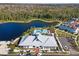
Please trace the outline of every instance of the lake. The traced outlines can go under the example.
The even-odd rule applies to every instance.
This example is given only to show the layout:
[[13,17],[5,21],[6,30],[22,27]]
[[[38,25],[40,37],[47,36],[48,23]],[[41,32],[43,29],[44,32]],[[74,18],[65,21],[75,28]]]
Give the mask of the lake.
[[13,22],[1,23],[0,26],[0,41],[6,41],[17,38],[18,37],[21,35],[22,35],[23,32],[26,31],[32,27],[37,27],[35,28],[40,27],[47,27],[53,25],[53,23],[48,23],[43,21],[37,20],[33,21],[32,21],[28,23],[17,23]]

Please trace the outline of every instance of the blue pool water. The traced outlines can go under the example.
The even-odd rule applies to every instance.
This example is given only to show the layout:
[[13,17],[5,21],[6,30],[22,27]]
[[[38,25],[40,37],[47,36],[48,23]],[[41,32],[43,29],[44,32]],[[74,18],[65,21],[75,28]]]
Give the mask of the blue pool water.
[[29,23],[12,23],[14,22],[4,23],[0,24],[0,41],[4,41],[5,39],[5,41],[17,38],[18,37],[21,35],[22,35],[23,32],[31,28],[32,27],[47,27],[52,25],[52,23],[42,22],[44,21],[35,20],[37,21],[33,21]]

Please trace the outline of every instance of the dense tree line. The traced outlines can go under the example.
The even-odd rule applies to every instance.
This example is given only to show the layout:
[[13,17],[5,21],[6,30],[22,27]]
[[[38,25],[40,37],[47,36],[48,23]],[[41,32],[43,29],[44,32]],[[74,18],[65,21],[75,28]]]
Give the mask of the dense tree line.
[[57,19],[60,20],[64,20],[64,18],[69,19],[73,17],[79,17],[79,8],[76,8],[72,6],[66,6],[62,7],[55,5],[54,6],[50,5],[10,5],[4,4],[6,5],[0,5],[0,20],[16,20],[16,21],[20,20],[18,21],[23,20],[36,19],[34,18],[39,19],[49,19],[53,20]]

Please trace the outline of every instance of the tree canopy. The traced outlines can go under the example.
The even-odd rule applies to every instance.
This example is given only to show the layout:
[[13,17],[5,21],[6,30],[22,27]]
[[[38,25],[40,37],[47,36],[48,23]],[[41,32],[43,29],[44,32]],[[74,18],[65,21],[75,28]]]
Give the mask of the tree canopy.
[[24,21],[31,19],[35,18],[33,19],[37,18],[38,19],[47,19],[56,20],[54,19],[63,20],[65,21],[73,17],[79,17],[79,8],[78,7],[70,6],[66,6],[65,4],[63,8],[62,5],[58,6],[59,5],[49,5],[51,4],[45,5],[28,5],[24,4],[20,5],[16,4],[17,5],[13,4],[15,5],[11,4],[13,5],[8,4],[10,5],[4,4],[6,5],[0,5],[0,20],[10,20],[21,21],[19,20]]

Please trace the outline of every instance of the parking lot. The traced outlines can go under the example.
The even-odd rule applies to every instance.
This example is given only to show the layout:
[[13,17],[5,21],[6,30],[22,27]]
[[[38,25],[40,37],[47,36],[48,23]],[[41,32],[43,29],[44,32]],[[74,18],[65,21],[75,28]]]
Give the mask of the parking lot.
[[70,55],[79,55],[79,52],[75,49],[74,48],[70,42],[68,40],[70,39],[64,38],[59,38],[59,40],[63,48],[63,49],[67,47],[67,48],[70,52]]

